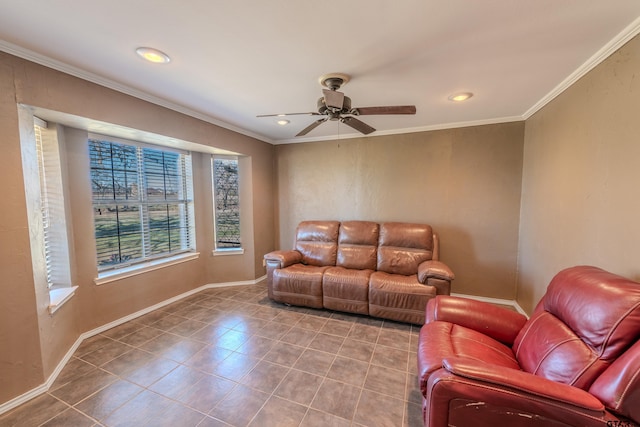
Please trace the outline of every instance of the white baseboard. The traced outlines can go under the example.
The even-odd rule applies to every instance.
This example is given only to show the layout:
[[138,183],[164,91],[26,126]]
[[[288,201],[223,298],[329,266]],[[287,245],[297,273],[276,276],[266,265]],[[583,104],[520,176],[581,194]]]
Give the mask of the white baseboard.
[[510,306],[514,308],[518,312],[528,318],[529,317],[527,314],[515,300],[500,299],[496,298],[487,297],[455,293],[451,293],[452,296],[462,297],[490,303],[495,304]]
[[146,314],[192,295],[202,291],[206,289],[232,286],[251,285],[259,283],[266,278],[266,275],[254,280],[231,282],[207,284],[163,301],[154,305],[118,319],[82,334],[79,337],[62,359],[48,378],[45,383],[38,386],[21,395],[1,404],[0,405],[0,415],[1,415],[22,404],[48,391],[62,370],[71,358],[77,349],[84,340]]

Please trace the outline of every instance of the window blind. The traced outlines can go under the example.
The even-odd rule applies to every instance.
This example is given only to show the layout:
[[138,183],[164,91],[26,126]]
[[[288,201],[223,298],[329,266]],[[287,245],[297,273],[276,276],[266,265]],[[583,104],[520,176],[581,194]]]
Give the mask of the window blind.
[[135,264],[192,250],[195,246],[194,235],[192,175],[190,154],[155,148],[144,145],[126,144],[92,136],[89,141],[96,247],[99,270],[106,270]]
[[46,129],[46,123],[42,122],[34,126],[40,183],[40,202],[43,227],[43,241],[47,281],[48,286],[70,286],[71,282],[70,278],[69,255],[61,164],[59,146],[55,129]]

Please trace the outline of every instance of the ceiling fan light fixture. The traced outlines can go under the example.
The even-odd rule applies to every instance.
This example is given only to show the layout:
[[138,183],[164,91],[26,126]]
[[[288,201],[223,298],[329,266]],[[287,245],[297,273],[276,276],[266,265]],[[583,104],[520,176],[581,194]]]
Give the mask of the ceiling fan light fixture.
[[277,123],[279,125],[284,126],[290,123],[290,121],[285,119],[280,119],[282,120],[278,120]]
[[136,53],[142,58],[148,61],[153,63],[157,63],[161,64],[168,63],[171,61],[170,57],[162,51],[153,48],[147,47],[140,47],[136,49]]
[[448,98],[450,101],[457,102],[462,102],[467,100],[473,96],[473,93],[469,92],[464,92],[462,93],[457,93],[449,96]]

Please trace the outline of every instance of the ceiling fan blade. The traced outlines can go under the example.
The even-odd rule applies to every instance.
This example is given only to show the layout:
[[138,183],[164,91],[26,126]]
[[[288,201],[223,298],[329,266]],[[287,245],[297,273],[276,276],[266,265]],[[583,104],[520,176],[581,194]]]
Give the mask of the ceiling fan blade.
[[283,116],[302,115],[320,115],[319,113],[315,112],[305,112],[303,113],[289,113],[271,114],[257,115],[256,117],[260,118],[263,117],[278,117]]
[[323,92],[325,101],[325,105],[329,108],[335,108],[340,110],[343,108],[344,100],[344,93],[332,90],[323,89]]
[[391,106],[369,107],[362,107],[354,109],[355,114],[360,115],[377,115],[400,114],[416,114],[416,107],[412,105],[407,105],[405,106]]
[[340,121],[362,133],[367,135],[375,131],[376,129],[357,119],[353,117],[342,117]]
[[329,119],[326,117],[322,119],[320,119],[312,123],[297,134],[295,135],[296,137],[301,136],[303,136],[307,134],[318,126]]

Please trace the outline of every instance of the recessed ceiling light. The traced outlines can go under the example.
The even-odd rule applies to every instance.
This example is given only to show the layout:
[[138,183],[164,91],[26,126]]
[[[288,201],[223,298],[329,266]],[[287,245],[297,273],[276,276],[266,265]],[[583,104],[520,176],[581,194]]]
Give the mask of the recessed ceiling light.
[[163,52],[153,48],[145,47],[140,47],[136,49],[136,53],[141,57],[146,60],[150,62],[157,63],[169,63],[171,58]]
[[289,124],[290,122],[289,120],[281,119],[283,120],[278,120],[277,123],[278,124],[282,126]]
[[448,97],[449,101],[460,102],[465,101],[472,97],[474,93],[466,92],[464,93],[460,93],[454,94]]

